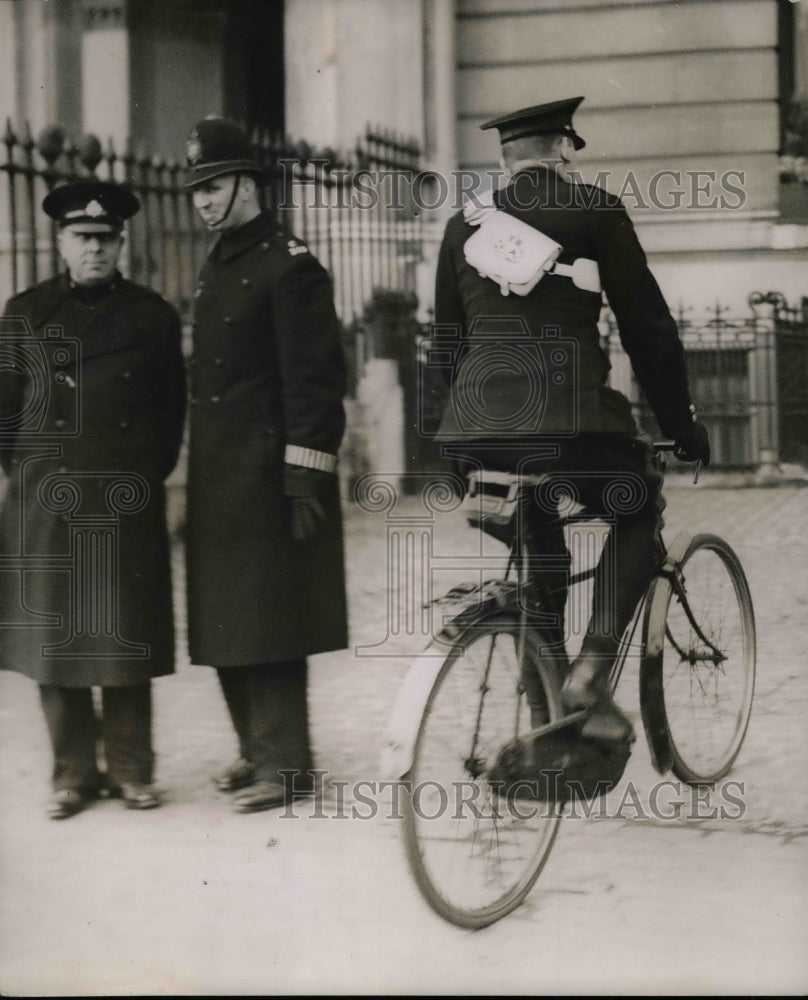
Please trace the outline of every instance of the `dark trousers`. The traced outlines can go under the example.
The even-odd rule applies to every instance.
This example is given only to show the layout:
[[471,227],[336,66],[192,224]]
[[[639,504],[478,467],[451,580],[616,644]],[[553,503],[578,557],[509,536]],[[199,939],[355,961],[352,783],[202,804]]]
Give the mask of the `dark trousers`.
[[254,764],[258,780],[284,783],[284,776],[278,772],[285,769],[299,771],[299,776],[294,779],[296,788],[305,788],[310,781],[308,770],[312,767],[307,700],[307,682],[308,666],[306,658],[291,661],[255,665],[217,668],[218,676],[239,743],[240,755]]
[[[584,434],[563,442],[471,442],[451,448],[460,469],[477,467],[548,475],[542,487],[528,489],[522,515],[528,552],[536,566],[530,576],[541,607],[548,610],[550,619],[543,629],[557,641],[563,633],[571,561],[557,504],[562,495],[570,496],[584,508],[580,516],[603,519],[611,525],[594,578],[591,613],[581,652],[602,655],[606,660],[616,654],[619,641],[655,571],[664,502],[661,494],[662,476],[650,463],[650,447],[642,440],[624,435],[606,434]],[[548,444],[556,453],[548,456]]]
[[[96,717],[91,688],[69,688],[46,685],[40,685],[41,702],[53,750],[54,763],[52,779],[54,790],[73,788],[96,790],[105,785],[112,787],[131,782],[150,784],[152,780],[154,763],[151,736],[152,707],[150,683],[119,687],[101,688],[101,716]],[[99,764],[100,754],[106,765],[106,782]]]

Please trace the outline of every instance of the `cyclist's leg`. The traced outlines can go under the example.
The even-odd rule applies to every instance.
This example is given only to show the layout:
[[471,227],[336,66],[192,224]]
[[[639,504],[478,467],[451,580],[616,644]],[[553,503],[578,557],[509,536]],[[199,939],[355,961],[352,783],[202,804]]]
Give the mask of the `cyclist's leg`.
[[541,650],[543,657],[554,664],[556,676],[562,683],[569,669],[566,645],[565,617],[571,564],[571,556],[567,546],[562,524],[558,517],[549,516],[533,503],[525,513],[526,520],[525,543],[529,559],[528,578],[528,593],[523,596],[528,612],[528,619],[540,629],[544,645]]
[[584,728],[585,735],[603,739],[623,739],[631,737],[633,730],[630,722],[613,701],[609,676],[623,635],[655,571],[658,535],[664,504],[660,494],[661,476],[650,464],[650,451],[643,442],[626,438],[617,439],[610,437],[603,441],[583,439],[577,449],[573,461],[587,464],[590,471],[579,479],[581,498],[590,512],[609,517],[613,522],[597,567],[593,586],[592,613],[583,642],[564,687],[564,701],[566,709],[591,708],[595,709]]
[[[517,515],[529,558],[527,592],[519,595],[529,623],[540,629],[544,644],[540,655],[553,662],[560,684],[569,668],[565,642],[565,611],[571,558],[565,542],[563,527],[556,510],[544,507],[528,494],[526,502]],[[472,467],[511,472],[545,473],[555,467],[557,447],[545,441],[516,443],[481,441],[465,442],[457,450],[456,468],[463,475]],[[522,679],[534,727],[547,722],[547,706],[543,687],[526,661],[526,675]],[[508,526],[499,536],[492,529],[483,529],[508,545],[512,541],[514,526]]]

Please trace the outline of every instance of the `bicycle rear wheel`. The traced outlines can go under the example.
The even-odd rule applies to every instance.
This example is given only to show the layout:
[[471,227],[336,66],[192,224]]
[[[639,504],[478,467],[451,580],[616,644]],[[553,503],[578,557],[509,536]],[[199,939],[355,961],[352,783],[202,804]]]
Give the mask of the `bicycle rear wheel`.
[[[430,693],[421,721],[403,799],[405,840],[410,868],[423,895],[436,912],[459,927],[480,928],[496,921],[520,905],[537,880],[551,850],[561,816],[556,804],[505,798],[486,776],[505,742],[561,715],[560,695],[552,664],[541,657],[541,637],[533,630],[522,630],[513,616],[501,615],[477,624],[465,625],[451,646]],[[520,643],[527,666],[525,683],[519,659]]]
[[713,534],[694,535],[679,562],[672,580],[657,579],[655,587],[663,587],[661,602],[651,596],[647,640],[655,635],[660,654],[646,659],[643,698],[657,699],[650,712],[667,731],[670,767],[676,776],[689,784],[710,784],[727,774],[739,753],[746,732],[752,708],[756,660],[756,640],[753,607],[748,584],[738,557],[726,542]]

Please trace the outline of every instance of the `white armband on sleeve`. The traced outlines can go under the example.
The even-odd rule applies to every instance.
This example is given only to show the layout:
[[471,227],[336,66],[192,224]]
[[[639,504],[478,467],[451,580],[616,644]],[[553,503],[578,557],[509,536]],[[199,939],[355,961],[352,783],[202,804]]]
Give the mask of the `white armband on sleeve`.
[[337,462],[337,457],[331,454],[297,445],[287,444],[285,448],[284,461],[289,464],[331,473],[336,472]]

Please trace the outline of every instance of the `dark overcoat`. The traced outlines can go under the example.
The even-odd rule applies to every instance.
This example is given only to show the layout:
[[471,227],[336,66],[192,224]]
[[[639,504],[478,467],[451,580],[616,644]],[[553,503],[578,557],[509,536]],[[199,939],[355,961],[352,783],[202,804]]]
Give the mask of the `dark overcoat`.
[[22,672],[40,683],[61,686],[118,686],[139,683],[174,670],[174,629],[164,481],[175,465],[181,444],[186,395],[178,313],[157,294],[119,277],[103,290],[78,291],[64,274],[9,299],[3,317],[0,374],[0,460],[9,479],[0,517],[0,667]]
[[305,245],[289,235],[266,213],[221,237],[201,271],[195,306],[186,541],[189,644],[192,662],[220,667],[278,662],[347,646],[347,623],[340,500],[337,475],[323,474],[319,497],[326,519],[316,536],[304,542],[293,542],[284,475],[290,460],[307,465],[307,456],[331,458],[337,454],[344,430],[345,365],[330,278]]
[[[465,221],[462,211],[449,220],[440,251],[436,282],[435,318],[452,389],[438,437],[444,440],[537,436],[564,437],[579,433],[636,433],[628,399],[606,385],[611,363],[601,347],[598,324],[602,303],[601,293],[580,289],[569,277],[548,273],[527,296],[502,295],[496,282],[482,276],[464,260],[464,245],[477,229]],[[691,425],[690,399],[684,353],[676,325],[651,272],[633,226],[620,200],[599,187],[568,183],[552,170],[535,166],[515,174],[508,185],[494,196],[496,205],[562,245],[559,263],[570,265],[580,257],[596,262],[606,299],[617,320],[622,344],[664,434],[674,439]]]

